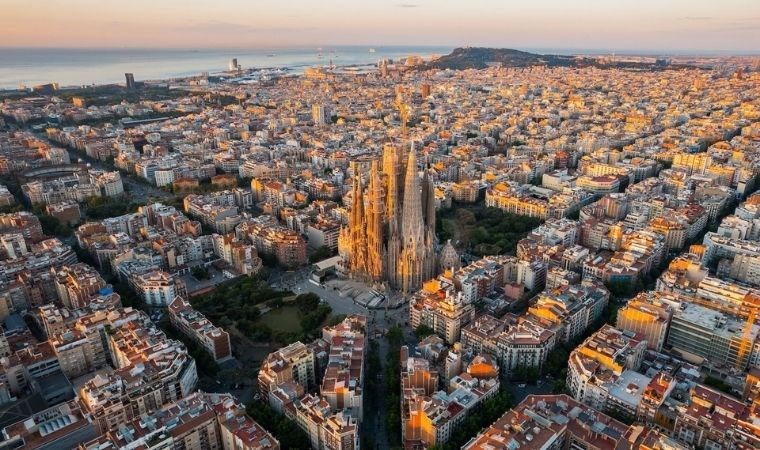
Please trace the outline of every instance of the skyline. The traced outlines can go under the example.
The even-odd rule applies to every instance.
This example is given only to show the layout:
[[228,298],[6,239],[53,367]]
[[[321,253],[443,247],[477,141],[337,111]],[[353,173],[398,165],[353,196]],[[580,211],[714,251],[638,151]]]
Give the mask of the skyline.
[[666,1],[538,0],[517,5],[497,0],[290,0],[279,2],[256,0],[71,0],[67,2],[0,0],[0,323],[0,408],[2,448],[265,450],[504,450],[572,447],[625,450],[760,450],[760,78],[760,5],[760,0]]
[[[760,3],[744,0],[734,0],[717,4],[702,0],[692,2],[677,0],[663,6],[654,1],[602,3],[592,0],[585,0],[568,5],[556,0],[547,0],[524,5],[511,5],[489,0],[475,0],[463,5],[425,0],[402,2],[369,1],[358,4],[341,0],[324,2],[317,9],[304,0],[296,0],[283,4],[229,0],[214,2],[164,0],[158,4],[144,0],[133,2],[126,9],[122,3],[72,0],[63,9],[46,0],[39,2],[43,7],[30,8],[20,0],[9,0],[0,19],[4,47],[71,48],[209,49],[276,48],[353,45],[484,46],[530,49],[545,49],[660,52],[728,53],[747,54],[758,53],[753,43],[760,41]],[[148,14],[128,14],[147,10]]]

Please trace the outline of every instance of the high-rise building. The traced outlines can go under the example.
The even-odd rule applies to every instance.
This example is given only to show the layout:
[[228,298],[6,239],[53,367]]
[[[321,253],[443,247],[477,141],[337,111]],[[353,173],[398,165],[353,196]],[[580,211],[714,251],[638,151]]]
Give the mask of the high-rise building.
[[237,58],[232,58],[229,63],[229,71],[235,71],[239,69],[238,61]]
[[[383,184],[377,160],[371,163],[368,182],[364,185],[361,171],[357,165],[353,164],[354,179],[352,189],[352,205],[348,226],[342,229],[339,239],[339,251],[343,259],[343,270],[350,276],[372,282],[386,282],[393,287],[407,293],[416,290],[425,281],[435,276],[437,265],[435,254],[437,239],[435,232],[435,204],[433,184],[426,171],[421,181],[418,172],[414,149],[409,152],[402,193],[398,190],[400,162],[395,147],[389,145],[384,148],[382,175],[386,178]],[[399,208],[398,197],[404,198]]]
[[126,88],[129,89],[134,89],[136,86],[133,73],[125,73],[126,84]]
[[388,61],[385,59],[381,60],[378,62],[380,73],[382,77],[387,77],[388,75]]
[[321,104],[316,103],[312,105],[312,119],[315,125],[322,125],[326,124],[326,108]]
[[431,85],[428,83],[423,83],[421,86],[421,94],[423,98],[426,98],[430,96],[431,92]]

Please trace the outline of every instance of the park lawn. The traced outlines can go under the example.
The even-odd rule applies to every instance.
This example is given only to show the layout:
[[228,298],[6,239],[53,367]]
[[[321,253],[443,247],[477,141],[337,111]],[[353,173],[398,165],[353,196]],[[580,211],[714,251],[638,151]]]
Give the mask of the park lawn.
[[302,328],[300,322],[301,317],[297,306],[287,304],[272,310],[266,313],[259,318],[259,321],[269,327],[274,331],[279,331],[287,333],[298,333],[302,332]]

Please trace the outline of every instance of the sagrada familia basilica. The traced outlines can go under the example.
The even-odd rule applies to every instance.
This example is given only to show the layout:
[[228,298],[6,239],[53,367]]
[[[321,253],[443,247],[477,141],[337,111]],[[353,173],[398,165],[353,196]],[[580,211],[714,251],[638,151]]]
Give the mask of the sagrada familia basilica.
[[375,283],[384,283],[407,294],[421,287],[423,282],[435,276],[438,264],[435,251],[437,243],[434,187],[427,169],[420,178],[415,149],[411,148],[406,159],[394,145],[387,144],[383,149],[382,168],[377,160],[372,160],[366,182],[362,176],[362,172],[356,163],[352,163],[353,179],[351,195],[352,206],[347,226],[342,229],[339,238],[339,252],[342,257],[342,268],[346,274],[353,278]]

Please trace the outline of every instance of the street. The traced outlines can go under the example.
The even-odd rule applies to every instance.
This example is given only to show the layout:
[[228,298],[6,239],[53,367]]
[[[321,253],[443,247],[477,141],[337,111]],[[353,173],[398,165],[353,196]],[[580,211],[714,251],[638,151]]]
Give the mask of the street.
[[[389,328],[395,325],[401,326],[404,331],[405,341],[408,345],[414,342],[413,332],[408,327],[408,304],[404,304],[400,307],[393,309],[378,308],[370,309],[356,303],[349,298],[341,296],[338,290],[330,287],[326,288],[309,280],[310,267],[306,267],[293,271],[275,272],[270,276],[269,281],[273,288],[289,289],[298,294],[310,292],[317,295],[331,306],[333,314],[362,314],[368,316],[368,341],[377,343],[379,358],[383,365],[383,371],[379,374],[365,374],[365,379],[370,376],[383,377],[389,357],[389,344],[383,337]],[[365,414],[365,420],[363,424],[364,432],[372,436],[376,447],[381,449],[389,448],[385,419],[387,408],[398,408],[400,405],[388,405],[388,397],[385,393],[385,380],[380,378],[380,393],[368,393],[368,395],[378,394],[378,401],[373,412]]]
[[518,404],[529,395],[540,395],[551,394],[553,389],[553,380],[547,380],[544,376],[535,384],[529,384],[521,382],[502,381],[507,384],[507,386],[512,396],[514,404]]
[[392,309],[379,308],[375,309],[369,309],[355,302],[350,298],[341,296],[338,290],[325,285],[324,287],[309,280],[311,268],[307,266],[293,271],[273,271],[269,278],[269,283],[273,288],[292,290],[295,294],[312,293],[317,295],[331,306],[333,314],[363,314],[374,320],[376,327],[382,327],[386,328],[393,325],[405,325],[408,315],[408,305],[405,304],[398,308]]

